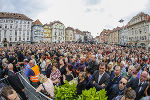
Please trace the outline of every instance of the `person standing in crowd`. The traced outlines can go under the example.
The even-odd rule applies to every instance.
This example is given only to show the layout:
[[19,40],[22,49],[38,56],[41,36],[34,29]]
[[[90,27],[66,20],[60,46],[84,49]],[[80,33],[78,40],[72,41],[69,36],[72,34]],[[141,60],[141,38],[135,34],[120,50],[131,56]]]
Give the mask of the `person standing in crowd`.
[[52,80],[53,84],[57,86],[60,85],[60,81],[61,73],[58,68],[58,64],[57,63],[53,63],[52,68],[52,73],[50,75],[50,79]]
[[63,81],[64,83],[66,79],[68,82],[72,80],[74,78],[73,73],[72,71],[73,67],[71,64],[67,64],[66,67],[66,75],[63,75]]
[[99,69],[99,64],[100,63],[96,62],[96,57],[97,56],[93,55],[91,57],[91,62],[89,62],[89,66],[88,66],[91,70],[91,74],[95,73],[93,72]]
[[125,91],[124,95],[120,95],[113,99],[114,100],[135,100],[136,96],[136,92],[131,88],[129,88]]
[[137,96],[136,94],[136,99],[134,100],[139,100],[143,95],[144,97],[144,92],[148,84],[146,81],[147,79],[148,73],[145,71],[143,71],[140,76],[140,80],[139,78],[134,78],[136,79],[133,78],[127,85],[127,87],[131,87],[134,91],[135,89]]
[[46,75],[46,63],[45,58],[46,60],[45,54],[42,54],[40,61],[41,62],[40,67],[41,73],[45,75]]
[[60,81],[61,79],[61,84],[64,84],[63,79],[63,75],[66,75],[66,67],[65,62],[63,58],[62,57],[59,61],[60,66],[59,69],[61,74]]
[[31,77],[29,76],[34,76],[35,74],[33,70],[31,68],[29,64],[29,63],[28,59],[24,59],[24,63],[23,61],[25,67],[24,71],[24,75],[28,77],[29,78]]
[[52,71],[52,65],[50,60],[48,58],[46,61],[46,74],[47,78],[49,78]]
[[14,89],[22,98],[23,100],[27,100],[27,98],[24,92],[24,87],[19,78],[13,70],[13,64],[10,63],[8,66],[9,71],[8,72],[8,80],[10,84]]
[[86,85],[87,83],[86,79],[87,77],[86,72],[80,72],[79,75],[79,83],[77,85],[77,95],[83,94],[82,93],[82,91],[86,89]]
[[40,74],[39,77],[40,83],[41,83],[37,89],[36,88],[36,92],[40,92],[42,90],[47,92],[46,95],[51,98],[54,98],[54,87],[52,81],[53,80],[51,80],[42,74]]
[[129,80],[130,81],[133,77],[132,73],[134,68],[134,66],[130,65],[128,69],[128,70],[129,71],[122,74],[123,78],[124,76],[128,78]]
[[120,75],[121,71],[121,70],[120,66],[116,66],[115,69],[110,76],[110,81],[107,88],[108,93],[109,95],[109,90],[111,90],[111,89],[114,85],[119,84],[119,80],[120,81],[122,76]]
[[106,67],[104,63],[101,63],[99,67],[99,70],[96,70],[93,75],[92,78],[93,86],[97,89],[95,90],[99,90],[107,88],[108,84],[110,80],[110,76],[105,72],[106,68]]
[[39,68],[39,66],[37,64],[36,66],[34,60],[30,60],[29,63],[30,66],[32,71],[34,72],[34,76],[33,77],[33,73],[31,73],[29,74],[31,83],[34,87],[37,87],[39,84],[39,78],[38,78],[40,73]]
[[126,77],[122,77],[120,81],[119,80],[119,84],[115,84],[114,86],[109,89],[108,98],[108,100],[111,100],[115,97],[119,95],[123,95],[125,90],[126,90],[126,86],[128,81],[128,78]]

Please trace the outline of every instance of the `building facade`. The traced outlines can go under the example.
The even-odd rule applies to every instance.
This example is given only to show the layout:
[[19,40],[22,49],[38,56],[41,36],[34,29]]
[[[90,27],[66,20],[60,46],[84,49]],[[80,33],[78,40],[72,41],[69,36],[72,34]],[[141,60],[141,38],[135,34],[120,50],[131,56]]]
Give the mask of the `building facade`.
[[9,43],[16,43],[21,42],[30,43],[31,39],[30,41],[31,31],[32,19],[31,19],[25,15],[23,14],[14,13],[0,12],[0,43],[2,44],[4,40],[8,42]]
[[52,41],[52,35],[51,28],[49,24],[44,24],[43,27],[44,28],[43,35],[43,42],[51,43]]
[[108,35],[110,31],[108,28],[108,30],[104,29],[100,34],[100,39],[101,41],[99,42],[104,43],[108,43]]
[[120,28],[119,33],[119,44],[123,45],[127,45],[128,39],[128,31],[127,26],[124,26]]
[[64,43],[65,41],[65,28],[64,24],[59,21],[55,21],[50,23],[52,34],[52,42],[60,43]]
[[32,28],[31,29],[32,33],[31,34],[31,42],[34,43],[38,43],[43,42],[43,33],[44,29],[42,23],[37,19],[36,21],[32,23]]
[[93,39],[93,35],[92,37],[91,32],[85,31],[83,31],[84,37],[84,41],[87,42],[91,41]]
[[73,38],[74,34],[74,29],[71,27],[67,27],[65,30],[65,41],[68,42],[72,42],[74,37]]
[[75,42],[83,42],[84,40],[84,36],[83,32],[78,29],[75,29]]
[[150,32],[150,17],[149,15],[142,12],[140,13],[135,16],[129,21],[127,25],[128,31],[128,45],[134,46],[138,47],[137,46],[145,47],[149,44]]

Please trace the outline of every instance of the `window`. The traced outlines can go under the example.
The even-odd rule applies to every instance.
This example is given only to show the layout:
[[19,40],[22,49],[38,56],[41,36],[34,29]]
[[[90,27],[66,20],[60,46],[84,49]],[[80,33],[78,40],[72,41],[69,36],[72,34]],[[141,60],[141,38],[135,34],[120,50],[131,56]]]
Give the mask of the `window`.
[[29,35],[27,38],[27,41],[29,41]]
[[2,25],[0,23],[0,28],[2,28]]
[[19,36],[19,41],[21,41],[21,36]]
[[10,24],[10,29],[12,29],[12,24]]
[[12,36],[12,30],[10,30],[10,36]]
[[13,20],[9,21],[12,23],[13,23]]
[[6,38],[6,32],[8,31],[4,30],[4,38]]
[[140,28],[139,30],[139,34],[143,33],[142,32]]
[[0,43],[1,41],[1,29],[0,31]]
[[15,30],[15,41],[17,41],[17,30]]
[[7,25],[5,25],[5,28],[7,28]]
[[12,39],[10,36],[10,41],[11,43]]

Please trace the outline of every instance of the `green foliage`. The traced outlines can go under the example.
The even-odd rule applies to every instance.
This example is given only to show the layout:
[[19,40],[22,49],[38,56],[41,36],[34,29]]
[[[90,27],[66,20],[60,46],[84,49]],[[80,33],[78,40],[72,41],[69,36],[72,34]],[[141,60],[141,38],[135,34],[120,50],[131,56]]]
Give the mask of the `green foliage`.
[[55,85],[55,100],[75,100],[77,96],[76,95],[76,84],[71,84],[71,85],[66,81],[64,85],[57,87]]
[[55,85],[55,92],[54,90],[55,94],[55,100],[107,100],[106,93],[106,91],[104,89],[100,91],[96,91],[95,87],[88,90],[83,90],[81,95],[77,97],[76,92],[76,88],[77,82],[76,84],[76,79],[71,82],[71,83],[66,81],[64,85],[57,87]]
[[96,91],[95,86],[94,88],[90,88],[92,89],[82,91],[82,93],[78,98],[77,100],[107,100],[106,93],[106,91],[104,89],[100,91]]

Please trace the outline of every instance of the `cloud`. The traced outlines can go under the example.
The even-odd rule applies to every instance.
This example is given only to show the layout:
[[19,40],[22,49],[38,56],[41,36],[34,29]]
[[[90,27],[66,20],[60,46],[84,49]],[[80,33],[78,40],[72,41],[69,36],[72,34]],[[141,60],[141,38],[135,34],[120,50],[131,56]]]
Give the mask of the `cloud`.
[[0,0],[0,11],[22,13],[26,15],[34,20],[39,19],[43,24],[48,23],[55,20],[60,20],[66,27],[71,26],[74,28],[78,28],[82,31],[90,31],[94,37],[95,36],[99,33],[104,29],[112,29],[118,26],[122,26],[123,25],[118,22],[120,19],[124,19],[124,25],[133,17],[137,14],[142,11],[146,12],[150,15],[150,0]]
[[45,8],[49,6],[45,3],[42,3],[45,1],[43,0],[43,2],[40,0],[1,0],[0,3],[0,7],[1,11],[9,12],[22,13],[26,14],[31,17],[33,17],[37,15],[38,13],[43,11],[47,9]]
[[83,0],[86,5],[95,5],[99,4],[101,0]]

